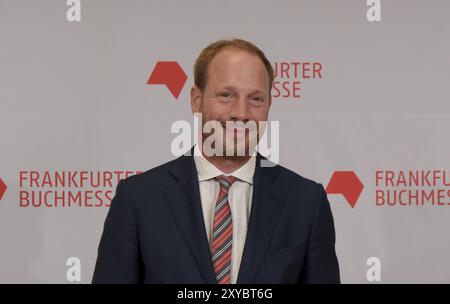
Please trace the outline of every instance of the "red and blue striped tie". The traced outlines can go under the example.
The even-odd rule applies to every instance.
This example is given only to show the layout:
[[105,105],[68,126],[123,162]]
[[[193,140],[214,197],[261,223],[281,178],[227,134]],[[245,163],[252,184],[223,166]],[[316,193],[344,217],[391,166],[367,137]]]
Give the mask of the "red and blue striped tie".
[[213,225],[213,229],[210,246],[213,265],[218,284],[230,284],[231,265],[232,243],[233,233],[232,216],[228,198],[228,191],[231,186],[236,180],[236,178],[232,176],[226,176],[222,175],[215,178],[219,182],[220,190],[215,206],[215,211]]

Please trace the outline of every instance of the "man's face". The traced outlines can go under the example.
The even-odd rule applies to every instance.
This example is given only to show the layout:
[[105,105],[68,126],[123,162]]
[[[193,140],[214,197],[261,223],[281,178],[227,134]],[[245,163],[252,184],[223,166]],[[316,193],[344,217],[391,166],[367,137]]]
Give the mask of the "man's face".
[[[203,94],[195,85],[191,91],[191,105],[193,113],[201,112],[202,116],[202,126],[209,121],[219,121],[223,128],[223,134],[224,152],[227,146],[232,145],[235,147],[238,140],[245,137],[245,151],[252,151],[254,147],[249,147],[249,129],[245,130],[245,136],[237,130],[235,130],[228,134],[225,129],[227,121],[247,123],[248,122],[259,124],[262,121],[267,121],[271,103],[270,88],[270,81],[268,73],[261,59],[257,56],[242,50],[230,49],[221,50],[213,59],[208,66],[206,84]],[[263,134],[259,134],[256,132],[250,131],[258,137]],[[227,141],[227,138],[233,138],[233,142]],[[211,134],[203,134],[204,139]]]

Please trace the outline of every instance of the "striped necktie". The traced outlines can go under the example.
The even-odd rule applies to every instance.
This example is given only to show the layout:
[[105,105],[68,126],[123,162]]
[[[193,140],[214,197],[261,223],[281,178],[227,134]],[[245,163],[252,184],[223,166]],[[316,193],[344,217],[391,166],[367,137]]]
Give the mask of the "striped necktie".
[[236,180],[236,178],[232,176],[226,176],[222,175],[215,178],[219,183],[220,191],[215,206],[215,211],[213,223],[213,229],[210,246],[213,265],[218,284],[230,284],[231,263],[232,245],[233,230],[232,221],[232,216],[228,198],[228,191],[231,186]]

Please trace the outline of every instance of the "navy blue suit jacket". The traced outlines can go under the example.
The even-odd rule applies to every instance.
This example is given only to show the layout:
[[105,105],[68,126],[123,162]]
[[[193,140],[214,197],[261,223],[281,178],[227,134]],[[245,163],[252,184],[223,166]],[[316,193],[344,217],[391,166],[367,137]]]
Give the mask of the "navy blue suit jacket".
[[[202,213],[198,179],[193,157],[184,155],[176,159],[143,173],[120,181],[105,221],[92,283],[217,283],[214,272]],[[322,185],[307,179],[281,166],[267,167],[260,166],[263,157],[258,153],[254,177],[252,204],[247,235],[237,283],[340,283],[338,262],[335,251],[335,231],[330,205]]]

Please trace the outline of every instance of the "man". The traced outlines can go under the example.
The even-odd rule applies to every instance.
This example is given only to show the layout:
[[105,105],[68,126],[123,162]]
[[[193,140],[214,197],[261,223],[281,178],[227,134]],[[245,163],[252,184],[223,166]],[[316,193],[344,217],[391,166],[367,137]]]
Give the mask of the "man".
[[[331,209],[322,185],[307,179],[279,165],[263,166],[264,156],[254,152],[254,142],[248,128],[236,127],[230,130],[227,126],[228,122],[245,123],[251,122],[260,123],[267,121],[271,100],[271,89],[273,81],[273,70],[264,53],[251,43],[240,39],[216,41],[203,50],[196,62],[194,70],[195,84],[191,90],[191,105],[193,113],[201,113],[203,126],[211,122],[219,126],[213,134],[216,144],[210,146],[198,144],[191,149],[190,153],[146,172],[120,181],[105,222],[92,283],[340,283],[338,260],[335,253],[335,233]],[[237,154],[238,146],[245,148],[244,154]],[[201,132],[202,142],[207,141],[206,132]],[[222,148],[222,154],[214,152],[216,148]],[[257,131],[257,140],[262,135]]]

